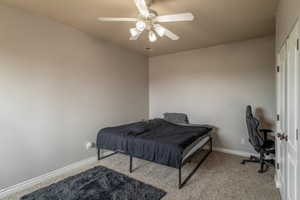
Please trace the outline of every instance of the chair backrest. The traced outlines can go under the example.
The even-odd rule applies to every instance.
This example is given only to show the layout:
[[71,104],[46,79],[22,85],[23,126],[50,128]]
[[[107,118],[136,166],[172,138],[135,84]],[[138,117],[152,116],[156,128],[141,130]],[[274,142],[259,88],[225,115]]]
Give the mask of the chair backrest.
[[246,121],[249,137],[249,141],[253,147],[254,147],[256,151],[259,151],[263,144],[263,139],[258,130],[259,126],[259,121],[254,117],[252,113],[252,109],[250,105],[248,105],[246,109]]
[[167,121],[174,123],[181,124],[189,124],[188,116],[186,114],[182,113],[164,113],[163,116],[164,114],[164,119]]

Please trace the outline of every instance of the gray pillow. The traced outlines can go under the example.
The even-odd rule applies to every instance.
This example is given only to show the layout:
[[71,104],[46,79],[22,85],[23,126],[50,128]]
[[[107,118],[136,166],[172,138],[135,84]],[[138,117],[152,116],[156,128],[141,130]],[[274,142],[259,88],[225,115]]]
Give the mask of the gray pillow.
[[178,124],[189,124],[188,116],[186,114],[182,113],[164,113],[163,116],[164,114],[164,119],[167,121]]

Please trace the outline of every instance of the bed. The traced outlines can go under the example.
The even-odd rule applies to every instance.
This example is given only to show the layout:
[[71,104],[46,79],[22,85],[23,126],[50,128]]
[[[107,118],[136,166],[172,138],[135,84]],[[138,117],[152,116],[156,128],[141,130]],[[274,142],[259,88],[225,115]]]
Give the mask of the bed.
[[[132,158],[137,158],[157,163],[178,169],[179,171],[179,189],[183,187],[204,161],[212,150],[212,141],[211,132],[213,131],[213,127],[206,125],[185,125],[172,123],[163,119],[154,119],[152,120],[139,122],[113,127],[105,128],[100,130],[97,137],[98,160],[104,159],[117,153],[122,153],[129,155],[130,161],[129,166],[130,174],[132,171]],[[188,176],[182,182],[181,171],[182,167],[186,164],[193,155],[208,144],[209,147],[207,152]],[[101,157],[101,150],[103,149],[113,151],[113,153],[106,156]]]

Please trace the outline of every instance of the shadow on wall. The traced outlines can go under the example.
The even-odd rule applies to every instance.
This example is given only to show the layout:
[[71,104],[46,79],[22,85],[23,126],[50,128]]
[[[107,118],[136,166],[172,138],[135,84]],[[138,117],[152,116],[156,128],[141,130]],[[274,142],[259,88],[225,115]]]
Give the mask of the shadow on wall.
[[213,147],[219,147],[220,146],[220,142],[218,141],[220,141],[219,136],[219,128],[214,126],[214,128],[212,134],[211,133],[213,140]]
[[259,121],[260,123],[260,128],[268,129],[272,129],[271,130],[275,127],[275,122],[272,120],[265,118],[265,110],[262,108],[258,107],[258,109],[257,107],[254,114],[255,116]]

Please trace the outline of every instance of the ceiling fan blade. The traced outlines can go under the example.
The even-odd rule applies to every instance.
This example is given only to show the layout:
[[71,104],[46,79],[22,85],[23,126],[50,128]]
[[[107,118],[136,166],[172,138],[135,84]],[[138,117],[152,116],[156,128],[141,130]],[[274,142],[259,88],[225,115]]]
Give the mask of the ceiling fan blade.
[[99,16],[98,21],[107,22],[134,22],[139,21],[135,18],[114,18],[104,17],[100,17]]
[[156,33],[158,35],[161,37],[163,37],[165,34],[166,29],[159,24],[154,24],[153,26]]
[[160,25],[159,26],[164,29],[165,29],[164,34],[166,36],[172,40],[179,40],[180,38],[180,37],[172,32],[166,28]]
[[194,15],[191,13],[179,13],[181,14],[165,15],[156,17],[155,21],[160,22],[169,22],[186,21],[193,21],[194,19]]
[[145,16],[143,17],[148,17],[150,15],[149,10],[145,1],[146,0],[134,0],[137,7],[141,15]]

